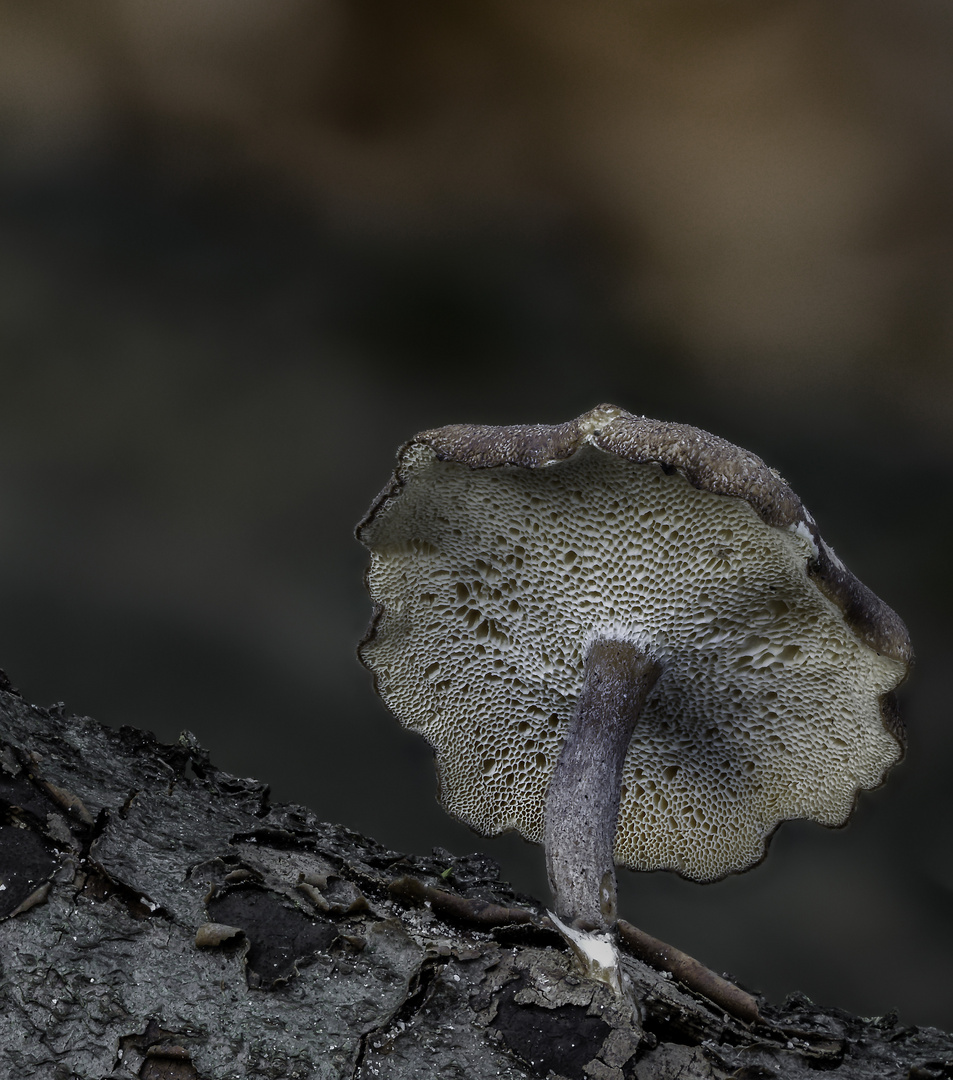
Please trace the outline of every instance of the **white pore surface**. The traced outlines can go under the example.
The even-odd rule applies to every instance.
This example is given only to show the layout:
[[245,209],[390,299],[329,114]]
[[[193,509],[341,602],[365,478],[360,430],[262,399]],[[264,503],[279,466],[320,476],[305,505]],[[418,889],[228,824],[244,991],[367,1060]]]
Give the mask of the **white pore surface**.
[[763,856],[766,838],[781,820],[804,817],[832,826],[846,820],[858,789],[876,787],[901,750],[884,726],[878,699],[904,677],[903,664],[878,655],[846,626],[838,607],[822,595],[805,573],[811,542],[793,531],[767,526],[743,499],[697,491],[683,478],[652,465],[636,465],[587,446],[567,461],[532,470],[513,467],[487,469],[437,462],[430,448],[415,445],[406,457],[407,484],[379,513],[363,535],[372,552],[368,587],[383,609],[374,638],[362,651],[386,703],[406,726],[423,734],[435,749],[442,801],[447,810],[485,834],[514,829],[531,841],[542,841],[545,794],[581,684],[585,649],[601,633],[649,643],[665,669],[638,720],[624,769],[615,858],[634,869],[669,868],[703,881],[749,866]]

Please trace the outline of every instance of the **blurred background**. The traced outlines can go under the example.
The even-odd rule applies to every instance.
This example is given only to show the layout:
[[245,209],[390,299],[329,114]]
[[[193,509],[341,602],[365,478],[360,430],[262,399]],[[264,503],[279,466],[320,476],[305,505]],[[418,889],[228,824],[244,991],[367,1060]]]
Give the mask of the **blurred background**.
[[0,664],[30,700],[153,730],[166,741],[191,728],[221,767],[270,782],[276,799],[297,801],[401,851],[487,851],[518,888],[546,896],[542,851],[511,837],[483,839],[447,818],[436,804],[430,751],[383,710],[353,652],[370,614],[353,527],[389,476],[396,447],[419,429],[454,422],[561,422],[601,402],[707,428],[758,453],[787,477],[850,568],[908,620],[919,664],[903,695],[911,750],[884,788],[864,796],[846,831],[795,823],[782,827],[761,867],[712,886],[622,871],[621,908],[627,918],[778,1001],[791,989],[856,1012],[953,1028],[953,728],[949,725],[953,415],[951,239],[953,8],[939,0],[403,0],[168,0],[147,6],[114,0],[0,0]]

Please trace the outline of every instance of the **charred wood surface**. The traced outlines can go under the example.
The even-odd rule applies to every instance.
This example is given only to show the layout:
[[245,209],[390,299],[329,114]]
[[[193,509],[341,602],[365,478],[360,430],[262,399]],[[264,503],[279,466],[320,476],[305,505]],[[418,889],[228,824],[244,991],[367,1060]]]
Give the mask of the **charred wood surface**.
[[570,1080],[760,1080],[764,1078],[953,1078],[953,1036],[934,1029],[903,1026],[892,1016],[863,1020],[793,995],[778,1007],[760,1001],[756,1019],[746,1022],[634,956],[625,958],[631,1000],[619,1000],[604,986],[578,977],[561,938],[548,927],[540,903],[512,892],[484,856],[404,856],[293,805],[271,805],[265,785],[223,773],[188,734],[175,746],[158,744],[151,734],[29,705],[6,683],[0,693],[0,1077],[103,1078],[248,1078],[564,1077]]

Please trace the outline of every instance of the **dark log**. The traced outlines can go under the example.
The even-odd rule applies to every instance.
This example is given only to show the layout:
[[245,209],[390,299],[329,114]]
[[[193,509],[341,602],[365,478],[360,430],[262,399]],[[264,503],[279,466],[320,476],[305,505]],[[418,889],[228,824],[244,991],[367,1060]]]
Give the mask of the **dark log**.
[[188,734],[174,746],[161,745],[149,734],[29,705],[7,686],[0,693],[0,1078],[241,1078],[564,1077],[574,1080],[757,1078],[937,1078],[953,1076],[953,1037],[934,1029],[899,1026],[895,1015],[865,1021],[792,995],[780,1008],[759,1000],[757,1019],[747,1024],[677,979],[631,957],[624,958],[630,998],[616,999],[607,987],[579,977],[559,935],[547,928],[541,905],[499,882],[494,864],[484,856],[403,856],[293,805],[271,805],[265,785],[221,772]]

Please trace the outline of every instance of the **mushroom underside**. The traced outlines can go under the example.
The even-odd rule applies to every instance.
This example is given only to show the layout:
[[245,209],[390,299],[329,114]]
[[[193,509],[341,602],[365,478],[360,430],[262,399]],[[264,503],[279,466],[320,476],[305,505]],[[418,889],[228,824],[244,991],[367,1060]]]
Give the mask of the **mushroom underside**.
[[479,468],[440,459],[429,445],[410,443],[399,465],[399,483],[360,531],[372,554],[367,583],[379,611],[360,653],[386,703],[405,725],[421,733],[435,749],[443,805],[483,834],[515,829],[529,840],[542,841],[547,790],[583,680],[584,657],[597,637],[637,642],[658,659],[663,672],[638,716],[623,766],[615,858],[637,869],[672,869],[697,880],[711,880],[757,862],[779,821],[803,816],[830,826],[844,822],[860,789],[875,787],[903,752],[896,736],[885,724],[883,701],[906,675],[903,660],[879,653],[848,626],[837,602],[820,590],[807,572],[816,551],[804,530],[768,525],[745,499],[698,489],[680,474],[651,463],[635,463],[587,445],[552,465]]

